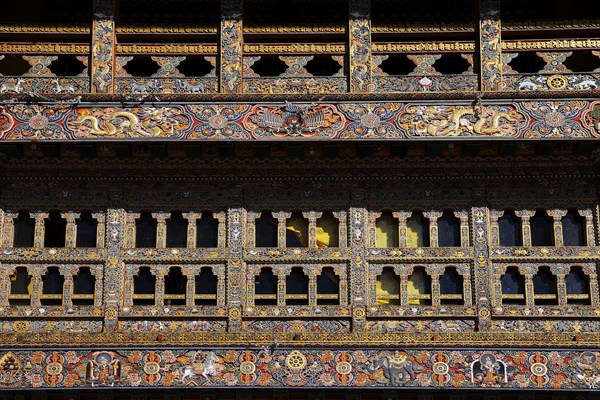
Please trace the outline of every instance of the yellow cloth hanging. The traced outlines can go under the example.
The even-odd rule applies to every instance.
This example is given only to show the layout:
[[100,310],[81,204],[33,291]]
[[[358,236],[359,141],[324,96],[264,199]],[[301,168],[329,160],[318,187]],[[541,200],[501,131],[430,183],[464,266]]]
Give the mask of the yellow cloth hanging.
[[419,218],[411,218],[407,220],[407,227],[406,231],[407,241],[407,247],[411,248],[422,247],[424,246],[423,236],[424,234],[424,226],[422,222]]
[[376,226],[376,247],[379,248],[393,247],[397,246],[398,228],[398,223],[394,219],[387,215],[384,215],[377,221]]
[[[32,293],[33,280],[28,276],[30,275],[26,275],[26,279],[29,278],[28,280],[27,291],[30,296]],[[10,280],[14,282],[16,282],[19,277],[19,274],[17,273],[14,274],[16,275],[10,276]],[[12,293],[12,289],[11,287],[11,291]]]
[[422,294],[426,292],[424,273],[422,270],[415,270],[409,278],[408,283],[408,287],[409,305],[420,305],[425,303],[424,299],[414,298],[411,299],[411,296],[417,296]]
[[327,233],[322,227],[317,227],[316,230],[316,244],[318,248],[328,248],[330,245],[331,236],[328,231]]
[[395,295],[399,295],[399,280],[398,276],[389,270],[384,270],[377,280],[376,285],[376,289],[377,305],[385,305],[390,304],[392,299],[389,297]]

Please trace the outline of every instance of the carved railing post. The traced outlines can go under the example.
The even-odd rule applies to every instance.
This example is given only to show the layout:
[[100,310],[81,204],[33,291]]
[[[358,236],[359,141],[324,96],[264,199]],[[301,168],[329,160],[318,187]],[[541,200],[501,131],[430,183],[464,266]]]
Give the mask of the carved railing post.
[[62,300],[62,305],[69,307],[73,307],[72,297],[74,285],[73,271],[69,271],[69,269],[65,267],[61,267],[60,272],[64,277],[63,291]]
[[194,297],[195,293],[195,275],[200,273],[200,270],[196,271],[189,268],[183,268],[182,270],[186,279],[186,289],[185,291],[186,295],[185,299],[186,307],[192,307],[195,305],[195,301]]
[[127,213],[125,219],[125,237],[124,239],[125,247],[132,248],[136,247],[136,219],[141,217],[141,213]]
[[522,243],[524,247],[530,247],[532,242],[531,237],[531,233],[530,218],[535,214],[535,210],[516,210],[515,215],[521,218],[522,224],[521,222],[522,232]]
[[291,212],[285,212],[282,211],[278,212],[273,213],[274,218],[278,220],[277,238],[278,248],[285,248],[287,244],[286,241],[286,220],[291,217]]
[[[124,241],[129,237],[126,235],[126,228],[134,239],[135,240],[135,216],[129,215],[122,209],[108,208],[106,215],[106,226],[105,230],[107,233],[106,244],[107,260],[104,267],[103,276],[104,310],[104,331],[109,332],[113,332],[117,330],[118,324],[118,312],[121,302],[125,303],[125,299],[130,298],[134,288],[127,288],[126,286],[133,283],[132,277],[126,275],[125,266],[121,259],[121,249],[131,244]],[[134,247],[135,243],[133,241],[133,245],[128,247]],[[126,227],[126,220],[128,221],[127,228]]]
[[397,271],[395,267],[395,272],[397,273],[399,272],[400,280],[400,306],[409,306],[408,291],[408,283],[409,277],[413,270],[404,269],[399,271]]
[[519,267],[520,274],[525,276],[525,291],[526,305],[531,307],[535,305],[534,295],[533,272],[528,268]]
[[93,14],[91,56],[90,83],[91,93],[112,93],[114,88],[115,42],[115,0],[93,0]]
[[18,216],[18,214],[1,211],[3,216],[2,221],[2,247],[14,247],[14,221]]
[[439,231],[438,226],[438,220],[443,214],[442,212],[431,211],[427,212],[423,212],[424,217],[429,219],[430,246],[431,247],[438,247],[439,243],[438,234]]
[[306,270],[306,267],[304,270],[305,274],[309,277],[308,292],[308,306],[317,306],[317,276],[321,271],[314,268],[309,269],[311,270]]
[[197,220],[201,218],[201,213],[188,212],[190,213],[183,213],[182,216],[186,219],[188,223],[187,228],[187,248],[196,248],[197,238]]
[[34,239],[34,248],[40,248],[44,247],[45,225],[45,220],[50,215],[47,213],[34,213],[35,222]]
[[372,88],[372,67],[371,44],[371,0],[349,0],[349,57],[350,67],[349,69],[350,91],[354,93],[361,93],[370,92]]
[[170,271],[170,268],[166,268],[156,269],[156,272],[154,274],[155,266],[150,269],[152,274],[156,276],[156,281],[154,295],[155,306],[162,306],[166,303],[164,301],[165,291],[165,280]]
[[31,277],[31,306],[35,307],[39,307],[41,304],[40,300],[40,296],[42,291],[42,279],[39,271],[35,269],[28,268],[28,272]]
[[218,221],[218,240],[217,247],[221,248],[225,248],[227,244],[227,238],[226,234],[227,230],[227,221],[226,216],[224,212],[217,212],[213,214],[213,218]]
[[243,64],[242,60],[243,54],[243,39],[242,22],[243,0],[225,0],[221,2],[221,23],[220,28],[221,32],[220,39],[220,91],[223,93],[240,93],[242,90],[242,78]]
[[260,218],[262,213],[260,212],[249,211],[245,213],[247,217],[246,220],[247,227],[246,229],[247,233],[246,242],[246,247],[256,247],[256,220]]
[[468,214],[468,211],[457,211],[453,213],[456,217],[460,219],[460,238],[461,244],[460,242],[461,247],[469,247],[470,242]]
[[554,209],[552,210],[548,210],[548,215],[553,218],[554,242],[555,246],[564,246],[564,241],[562,225],[562,218],[567,215],[567,210]]
[[598,283],[598,277],[596,272],[596,268],[594,264],[590,266],[583,268],[583,272],[588,275],[590,287],[589,286],[590,296],[590,305],[593,307],[600,307],[600,299]]
[[498,91],[502,89],[502,65],[501,42],[500,1],[501,0],[479,0],[479,34],[480,44],[479,48],[481,75],[480,76],[480,91]]
[[491,329],[491,296],[493,287],[490,287],[490,277],[492,269],[492,265],[489,259],[489,242],[488,244],[490,224],[490,213],[488,207],[478,206],[472,208],[471,212],[473,217],[472,226],[473,227],[472,240],[474,252],[473,271],[474,286],[477,292],[472,293],[470,286],[470,276],[466,274],[463,278],[464,285],[463,288],[465,305],[471,305],[473,296],[475,299],[475,304],[479,310],[478,317],[478,326],[479,330],[486,331]]
[[382,216],[382,212],[367,212],[366,217],[366,229],[365,229],[368,234],[365,239],[367,247],[377,247],[376,240],[377,237],[376,232],[377,219]]
[[286,287],[286,276],[285,272],[281,268],[277,269],[274,268],[274,274],[277,280],[277,306],[285,306],[286,298],[285,300],[287,290]]

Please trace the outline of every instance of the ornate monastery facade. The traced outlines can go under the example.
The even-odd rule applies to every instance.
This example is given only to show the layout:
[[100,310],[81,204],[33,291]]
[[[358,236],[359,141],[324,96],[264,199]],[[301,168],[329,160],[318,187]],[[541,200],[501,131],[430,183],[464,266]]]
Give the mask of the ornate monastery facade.
[[600,384],[599,195],[600,151],[600,15],[596,1],[436,0],[197,0],[38,0],[0,4],[0,400],[377,399],[593,399]]

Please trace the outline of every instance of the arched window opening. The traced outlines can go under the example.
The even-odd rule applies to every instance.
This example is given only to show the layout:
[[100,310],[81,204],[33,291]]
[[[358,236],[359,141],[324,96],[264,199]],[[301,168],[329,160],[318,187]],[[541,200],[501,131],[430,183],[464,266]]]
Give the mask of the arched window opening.
[[409,277],[408,282],[408,299],[409,305],[432,305],[431,290],[431,278],[422,267],[417,267]]
[[407,228],[406,233],[407,247],[411,248],[422,247],[430,247],[429,220],[423,216],[422,212],[418,211],[413,211],[411,217],[407,219]]
[[203,212],[199,221],[197,221],[197,230],[196,247],[201,248],[213,248],[218,247],[218,231],[219,223],[217,219],[215,219],[212,212]]
[[534,296],[534,305],[558,305],[557,286],[557,280],[548,267],[540,267],[537,274],[533,276]]
[[88,248],[97,246],[97,233],[98,221],[93,217],[91,212],[82,212],[79,218],[76,223],[76,247],[83,247]]
[[286,278],[286,292],[285,301],[286,305],[308,305],[308,293],[309,279],[300,267],[294,267]]
[[390,266],[382,269],[382,274],[377,277],[376,289],[377,305],[400,305],[400,278]]
[[14,222],[14,247],[34,247],[35,221],[30,215],[29,211],[22,211],[18,213],[18,218]]
[[53,211],[49,213],[49,217],[45,221],[45,228],[44,247],[65,247],[66,229],[67,222],[61,215],[59,211]]
[[182,273],[182,269],[179,267],[171,267],[167,276],[165,276],[164,295],[163,294],[164,305],[186,305],[186,299],[187,277]]
[[255,277],[255,297],[254,295],[256,305],[277,305],[277,280],[271,268],[262,268],[260,274]]
[[286,247],[294,248],[301,247],[308,247],[308,221],[303,216],[301,212],[297,211],[292,213],[291,217],[286,221]]
[[317,278],[317,305],[340,305],[340,279],[335,273],[334,269],[330,267],[325,267]]
[[181,212],[173,212],[170,217],[166,222],[166,248],[183,248],[187,247],[187,237],[188,221],[183,216]]
[[461,247],[460,232],[460,220],[454,216],[453,211],[446,210],[438,220],[438,243],[439,247]]
[[568,275],[565,277],[567,304],[580,305],[591,305],[590,288],[590,280],[580,267],[572,267]]
[[530,221],[532,246],[554,246],[554,238],[553,219],[547,215],[546,211],[542,209],[538,209],[535,214]]
[[440,278],[440,304],[455,305],[464,305],[463,282],[463,277],[457,272],[456,268],[446,268],[445,272]]
[[51,306],[54,305],[62,305],[64,281],[64,276],[60,274],[58,267],[48,267],[46,274],[42,278],[42,294],[40,297],[41,305]]
[[136,248],[156,248],[157,232],[157,220],[153,218],[150,212],[142,212],[140,218],[136,220]]
[[585,225],[585,218],[581,217],[576,210],[569,210],[566,215],[562,218],[562,222],[563,238],[564,246],[586,246]]
[[138,274],[134,278],[134,292],[132,296],[133,305],[155,305],[156,276],[152,275],[150,268],[146,267],[140,267]]
[[335,217],[331,211],[323,212],[322,217],[317,220],[316,231],[316,243],[318,248],[338,247],[340,246],[339,229],[339,220]]
[[22,306],[20,305],[31,306],[32,281],[31,276],[29,275],[26,267],[17,267],[15,273],[10,277],[11,283],[11,289],[9,297],[9,304],[12,306]]
[[506,272],[501,278],[502,298],[502,304],[507,305],[526,305],[525,290],[525,284],[524,277],[519,272],[517,267],[509,267]]
[[391,212],[383,212],[380,217],[376,221],[376,248],[399,247],[399,222],[397,218],[394,218]]
[[520,218],[518,218],[513,210],[505,210],[503,216],[498,219],[499,235],[500,246],[522,246],[522,231],[521,222]]
[[260,218],[256,220],[256,235],[255,239],[256,247],[278,247],[277,229],[278,223],[273,217],[271,211],[263,211]]
[[90,268],[86,267],[79,268],[78,274],[73,276],[73,293],[71,297],[73,305],[80,306],[88,306],[94,304],[94,296],[96,280],[95,276],[91,272]]
[[194,305],[200,305],[213,306],[217,304],[218,277],[213,273],[212,268],[206,267],[201,269],[200,274],[195,276],[195,286]]

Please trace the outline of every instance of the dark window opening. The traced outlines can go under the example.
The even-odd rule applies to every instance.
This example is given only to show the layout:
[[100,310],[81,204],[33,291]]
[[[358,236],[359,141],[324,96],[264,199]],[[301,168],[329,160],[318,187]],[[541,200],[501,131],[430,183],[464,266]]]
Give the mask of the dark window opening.
[[512,267],[507,269],[506,273],[501,277],[502,297],[502,304],[509,305],[526,305],[525,292],[525,286],[524,277],[519,272],[517,268]]
[[294,248],[301,247],[308,247],[308,221],[303,217],[301,212],[297,211],[292,213],[291,217],[286,221],[286,247]]
[[133,305],[155,305],[156,276],[152,275],[150,268],[146,267],[140,268],[137,276],[134,276],[134,293],[132,297],[133,301]]
[[395,272],[393,268],[385,267],[377,278],[376,287],[376,296],[378,305],[400,305],[400,277]]
[[58,267],[48,267],[46,274],[42,278],[42,294],[40,299],[41,305],[45,305],[49,306],[54,305],[62,305],[64,281],[64,276],[60,274]]
[[463,277],[459,274],[455,268],[446,268],[445,272],[440,278],[440,292],[441,296],[440,300],[440,304],[447,304],[460,305],[464,304],[463,293]]
[[542,70],[545,66],[545,62],[534,52],[519,52],[518,54],[509,64],[513,69],[519,73],[526,73],[535,74]]
[[174,212],[171,214],[171,218],[166,221],[166,248],[183,248],[187,247],[187,239],[188,221],[183,217],[181,212]]
[[168,274],[165,278],[164,293],[163,300],[164,298],[164,305],[186,305],[187,277],[182,272],[181,267],[171,267]]
[[255,279],[255,305],[277,305],[277,279],[270,268],[262,268],[260,273]]
[[431,292],[431,277],[426,273],[425,268],[417,267],[409,277],[408,282],[408,295],[409,305],[432,305]]
[[61,213],[57,211],[53,211],[49,213],[49,218],[45,220],[45,232],[44,247],[65,247],[66,229],[67,224],[66,220],[62,218]]
[[545,210],[539,209],[531,219],[530,221],[531,231],[531,238],[533,246],[554,246],[554,237],[553,218],[548,216]]
[[439,247],[461,247],[460,232],[460,220],[454,216],[451,211],[444,211],[442,216],[438,219],[438,243]]
[[567,304],[582,305],[591,305],[590,290],[590,281],[588,276],[584,273],[580,267],[572,267],[568,275],[566,275],[565,280],[567,296]]
[[321,274],[317,277],[317,305],[340,305],[340,279],[335,273],[334,269],[330,267],[327,267],[322,270]]
[[131,76],[136,77],[151,77],[153,74],[157,73],[160,68],[158,64],[153,60],[149,57],[139,56],[134,56],[133,60],[129,61],[124,67],[124,68]]
[[569,69],[574,72],[591,72],[600,67],[600,58],[594,55],[591,51],[587,50],[588,51],[573,51],[573,54],[567,58],[563,64]]
[[332,56],[328,55],[315,55],[313,59],[308,62],[307,63],[305,68],[311,75],[316,76],[332,76],[338,73],[342,67],[337,61],[333,60]]
[[380,217],[376,221],[376,248],[399,247],[399,222],[397,218],[393,217],[392,212],[383,212]]
[[22,76],[30,70],[31,66],[27,61],[22,58],[22,55],[6,54],[4,58],[0,62],[0,74],[6,76]]
[[465,72],[469,69],[470,65],[466,59],[462,58],[460,54],[456,54],[444,53],[440,59],[435,62],[434,67],[436,70],[444,75],[453,74],[461,74]]
[[73,277],[73,292],[72,301],[73,305],[86,306],[94,304],[94,297],[96,278],[92,274],[90,268],[84,267],[79,269],[78,274]]
[[510,210],[506,210],[503,215],[503,216],[498,219],[499,232],[499,236],[500,246],[522,246],[522,235],[521,220],[516,215],[514,211]]
[[[17,267],[14,275],[10,276],[11,284],[11,288],[9,300],[9,304],[12,306],[18,306],[22,305],[29,306],[31,303],[31,293],[32,287],[31,276],[29,275],[26,267]],[[14,296],[18,296],[20,298],[10,298]]]
[[553,275],[548,267],[540,267],[537,274],[533,276],[534,296],[534,305],[558,305],[557,288],[557,281],[556,276]]
[[317,248],[339,247],[340,243],[339,232],[339,220],[335,217],[331,211],[323,212],[322,217],[317,220],[316,235]]
[[92,217],[91,212],[82,212],[80,217],[77,221],[76,230],[76,247],[97,247],[97,233],[98,221]]
[[195,276],[195,298],[194,305],[203,305],[212,306],[217,305],[218,277],[213,272],[211,268],[206,267],[201,269],[200,274]]
[[402,54],[390,54],[388,58],[383,61],[380,65],[381,70],[389,75],[402,76],[408,75],[410,73],[415,69],[415,64],[404,55]]
[[143,212],[138,220],[136,220],[136,248],[156,248],[157,232],[157,221],[152,217],[151,213],[147,212]]
[[211,63],[206,60],[202,57],[187,56],[185,60],[180,63],[177,68],[181,73],[187,77],[200,77],[208,75],[214,68]]
[[256,220],[256,238],[255,236],[256,247],[278,247],[278,221],[272,217],[272,213],[268,211],[263,211],[260,218]]
[[569,210],[565,216],[562,219],[563,241],[565,246],[586,246],[585,223],[585,218],[581,217],[575,210]]
[[58,56],[58,59],[53,62],[49,67],[49,68],[55,75],[60,76],[67,76],[71,77],[76,76],[80,74],[85,70],[85,66],[82,62],[77,59],[75,55],[64,54]]
[[251,69],[257,74],[262,77],[279,76],[285,72],[288,67],[278,56],[274,55],[261,55],[261,58],[252,65]]
[[294,267],[286,278],[286,305],[308,305],[308,293],[309,279],[300,267]]
[[411,248],[420,247],[430,247],[430,229],[429,220],[423,216],[422,212],[418,211],[413,211],[411,217],[407,221],[407,247]]
[[35,219],[31,218],[31,217],[28,211],[22,211],[18,213],[18,218],[14,222],[14,247],[34,247],[35,223]]
[[218,232],[219,224],[218,220],[214,218],[212,212],[203,212],[201,218],[197,223],[197,235],[196,246],[199,248],[211,248],[218,247]]

